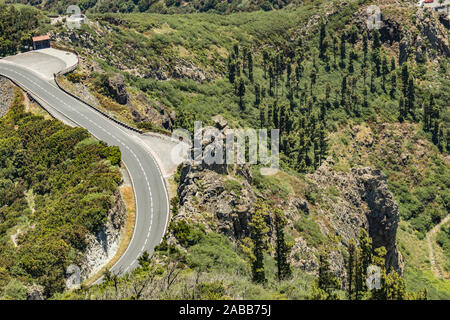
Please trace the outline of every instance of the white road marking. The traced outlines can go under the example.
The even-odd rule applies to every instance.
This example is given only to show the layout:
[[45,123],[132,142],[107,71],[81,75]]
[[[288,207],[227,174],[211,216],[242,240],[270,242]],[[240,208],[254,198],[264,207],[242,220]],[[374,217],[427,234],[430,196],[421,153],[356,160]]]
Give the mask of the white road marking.
[[[148,191],[150,195],[150,226],[146,238],[145,243],[141,251],[143,251],[149,239],[152,227],[154,214],[153,209],[153,202],[152,193],[148,178],[139,159],[135,153],[130,149],[128,145],[124,144],[120,139],[109,132],[102,127],[86,117],[86,116],[63,101],[41,86],[31,79],[24,75],[14,70],[4,67],[5,70],[12,72],[22,77],[30,82],[50,96],[61,103],[69,108],[73,112],[74,112],[88,121],[105,133],[110,136],[117,141],[128,150],[130,151],[133,156],[137,161],[140,167],[144,174],[144,177],[146,181]],[[146,144],[143,143],[141,139],[137,137],[136,141],[142,146],[152,158],[154,158],[153,155]],[[162,177],[162,172],[157,163],[154,159],[153,160],[160,174],[160,178],[163,185],[165,186],[165,183]],[[167,204],[167,208],[169,208],[167,191],[165,188],[165,193]],[[128,248],[119,260],[112,268],[116,266],[125,255]],[[128,270],[128,269],[134,265],[134,262],[125,269],[125,274]],[[128,135],[128,133],[123,130],[119,127],[116,127],[124,133]],[[48,104],[51,105],[50,103],[38,96],[42,100]],[[167,228],[168,216],[167,214],[166,221],[166,226]],[[132,239],[133,240],[135,233],[136,229],[135,227]],[[60,112],[65,116],[63,112],[59,111]],[[133,185],[134,183],[133,179],[132,181]],[[163,230],[163,234],[166,232]],[[138,201],[136,201],[137,206]],[[70,117],[66,117],[70,119]],[[137,198],[135,194],[136,200]]]

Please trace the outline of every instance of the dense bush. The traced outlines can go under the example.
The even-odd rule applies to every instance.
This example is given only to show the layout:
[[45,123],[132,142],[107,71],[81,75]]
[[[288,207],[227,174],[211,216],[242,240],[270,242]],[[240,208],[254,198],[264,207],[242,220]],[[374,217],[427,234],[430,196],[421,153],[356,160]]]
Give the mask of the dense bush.
[[25,46],[32,46],[32,36],[39,24],[38,18],[40,17],[38,11],[31,8],[22,8],[18,10],[13,6],[8,6],[0,2],[0,57],[15,54],[20,50],[25,49]]
[[10,2],[21,3],[25,3],[42,7],[53,12],[63,13],[68,6],[72,4],[77,4],[83,11],[98,12],[102,13],[111,12],[119,12],[123,13],[138,12],[173,13],[209,12],[220,13],[227,13],[239,11],[252,11],[261,9],[266,11],[274,9],[280,9],[289,5],[301,3],[299,1],[293,0],[258,0],[249,2],[233,1],[211,0],[202,1],[192,0],[183,1],[179,0],[112,0],[108,1],[90,0],[67,1],[69,0],[57,1],[27,0],[10,0]]
[[180,243],[186,247],[188,247],[196,244],[204,237],[205,233],[205,229],[203,225],[199,224],[190,224],[183,220],[179,220],[179,221],[172,223],[170,228],[173,230],[174,235]]
[[[76,264],[80,262],[80,254],[86,247],[86,234],[95,233],[105,224],[108,211],[113,204],[113,194],[121,180],[120,171],[110,164],[120,164],[120,152],[102,142],[95,142],[83,128],[71,128],[55,120],[48,120],[25,112],[21,100],[21,94],[17,93],[14,104],[7,115],[0,120],[0,296],[23,298],[23,291],[16,279],[20,279],[24,284],[37,283],[44,286],[46,296],[64,290],[65,271],[68,264]],[[16,247],[12,241],[11,234],[16,234]]]
[[294,222],[294,227],[307,242],[310,246],[314,247],[318,247],[324,240],[324,236],[319,227],[317,223],[313,221],[311,217],[304,216],[302,215],[299,219]]
[[225,237],[225,236],[210,232],[195,245],[189,248],[189,252],[187,258],[187,265],[200,271],[206,271],[210,272],[215,270],[219,270],[222,272],[230,272],[228,273],[238,272],[241,274],[248,274],[248,268],[246,262],[239,256],[230,240]]
[[442,226],[440,231],[438,234],[437,239],[437,243],[443,248],[447,261],[450,261],[450,223],[446,223],[448,224]]

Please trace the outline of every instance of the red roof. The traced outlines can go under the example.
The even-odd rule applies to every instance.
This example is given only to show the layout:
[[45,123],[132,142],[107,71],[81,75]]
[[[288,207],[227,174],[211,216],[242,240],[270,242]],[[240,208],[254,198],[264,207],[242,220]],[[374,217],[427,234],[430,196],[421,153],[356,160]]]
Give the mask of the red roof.
[[41,36],[37,36],[32,38],[33,42],[48,40],[50,40],[50,39],[49,35],[43,35]]

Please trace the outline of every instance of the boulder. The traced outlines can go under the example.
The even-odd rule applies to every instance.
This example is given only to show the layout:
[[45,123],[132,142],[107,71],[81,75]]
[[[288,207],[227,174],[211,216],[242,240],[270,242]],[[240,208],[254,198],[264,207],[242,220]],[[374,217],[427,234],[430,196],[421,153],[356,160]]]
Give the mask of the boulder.
[[127,104],[129,98],[124,80],[124,78],[122,75],[118,74],[108,79],[108,88],[112,96],[118,103],[123,105]]

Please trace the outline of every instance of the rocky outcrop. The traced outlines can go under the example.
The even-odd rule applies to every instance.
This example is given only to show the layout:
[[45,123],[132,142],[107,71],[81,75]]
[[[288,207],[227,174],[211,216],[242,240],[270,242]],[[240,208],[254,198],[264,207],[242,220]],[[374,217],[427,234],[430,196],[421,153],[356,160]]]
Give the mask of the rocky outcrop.
[[0,76],[0,117],[3,117],[8,111],[13,101],[14,97],[14,86],[11,81],[5,78]]
[[39,285],[34,284],[27,288],[27,300],[44,300],[44,289],[43,287]]
[[[443,16],[428,8],[417,8],[414,20],[406,19],[406,14],[399,14],[395,15],[390,12],[389,8],[380,4],[382,22],[379,30],[381,42],[395,52],[398,56],[398,60],[400,64],[412,58],[419,62],[437,59],[441,56],[449,56],[450,54],[447,31],[445,30],[446,20]],[[352,16],[352,25],[356,26],[360,33],[367,32],[370,37],[371,33],[367,26],[367,21],[369,14],[366,7],[362,7]],[[409,4],[399,5],[398,10],[410,10]]]
[[399,211],[392,194],[388,188],[386,177],[380,170],[368,168],[354,168],[349,172],[336,172],[332,170],[333,161],[330,157],[314,174],[308,176],[321,190],[326,190],[331,186],[335,187],[341,195],[337,197],[327,197],[325,191],[323,199],[331,209],[331,212],[325,212],[336,234],[340,235],[345,245],[352,239],[357,239],[360,227],[367,229],[372,240],[374,248],[385,247],[387,251],[386,260],[386,269],[392,268],[401,274],[403,273],[403,259],[397,248],[396,235],[399,219]]
[[120,237],[122,229],[125,223],[126,215],[126,206],[122,199],[120,192],[116,191],[114,198],[115,198],[114,205],[108,213],[107,221],[105,225],[95,236],[90,234],[87,239],[88,245],[84,255],[81,267],[81,274],[84,279],[86,279],[98,272],[116,253],[120,243]]
[[170,74],[170,77],[176,79],[191,79],[198,82],[203,82],[205,81],[209,82],[213,80],[218,77],[213,71],[209,70],[205,70],[191,62],[183,59],[179,59],[176,63],[173,69]]
[[[139,93],[134,100],[130,104],[131,112],[133,119],[136,123],[142,122],[146,122],[150,123],[155,126],[164,128],[165,130],[173,131],[176,117],[175,111],[169,109],[168,107],[157,101],[150,102],[145,94]],[[139,106],[140,111],[136,108]]]
[[116,75],[109,78],[108,79],[108,88],[111,95],[116,101],[118,103],[122,105],[123,105],[127,104],[128,100],[128,94],[124,80],[123,76],[119,74]]
[[[386,177],[380,170],[364,167],[354,168],[349,172],[339,172],[333,169],[333,160],[329,157],[313,174],[307,175],[306,182],[320,194],[321,200],[313,204],[309,203],[299,195],[290,194],[286,199],[281,200],[274,205],[284,211],[288,220],[288,227],[295,236],[290,256],[291,265],[314,275],[318,272],[318,257],[319,244],[311,242],[307,235],[296,231],[295,223],[299,218],[310,219],[319,225],[320,230],[324,235],[337,235],[340,240],[331,250],[329,258],[332,271],[345,282],[346,274],[344,251],[349,241],[359,237],[360,228],[366,229],[371,237],[374,248],[385,247],[387,251],[386,260],[386,268],[392,268],[401,274],[403,273],[403,262],[396,243],[396,235],[399,218],[399,211],[392,194],[388,188]],[[250,236],[252,231],[249,223],[254,212],[254,205],[257,200],[266,198],[266,194],[252,185],[254,179],[251,168],[247,165],[224,165],[190,161],[183,164],[178,189],[179,206],[177,215],[173,219],[173,223],[182,220],[190,224],[202,224],[207,231],[214,231],[225,235],[238,246],[243,238]],[[218,129],[219,138],[224,138],[230,129],[226,121],[220,116],[214,117],[215,127],[204,127],[203,130]],[[268,238],[274,246],[273,213],[269,213],[267,221],[269,227]],[[202,139],[201,150],[207,150],[214,140]],[[169,232],[168,242],[172,244],[178,244],[175,236]],[[374,141],[365,141],[370,146]],[[195,154],[194,146],[191,155]]]
[[430,42],[432,47],[426,45],[426,50],[427,54],[435,58],[434,55],[431,55],[431,49],[436,50],[440,54],[447,57],[450,56],[450,49],[448,41],[448,36],[446,31],[440,23],[438,18],[431,10],[427,10],[419,9],[416,15],[416,24],[421,36],[419,36],[416,42],[416,47],[422,47],[422,43],[426,40]]

